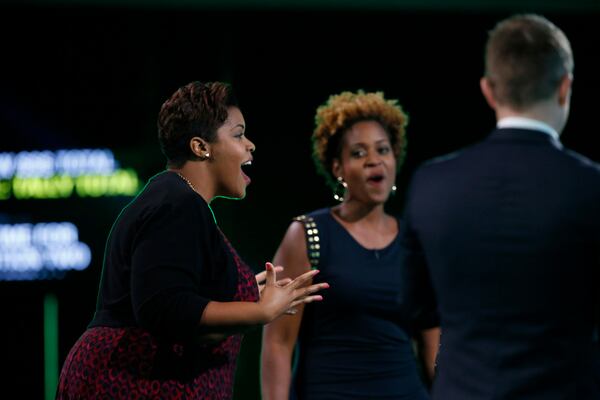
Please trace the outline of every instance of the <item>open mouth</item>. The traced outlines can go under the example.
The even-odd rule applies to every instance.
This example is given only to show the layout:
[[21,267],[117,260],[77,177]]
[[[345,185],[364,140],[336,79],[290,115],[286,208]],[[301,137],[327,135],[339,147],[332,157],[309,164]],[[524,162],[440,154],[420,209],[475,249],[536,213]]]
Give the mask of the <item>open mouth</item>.
[[252,160],[249,160],[241,164],[241,171],[242,175],[247,186],[251,181],[251,180],[248,175],[244,172],[244,169],[246,169],[250,166],[252,165]]
[[373,175],[368,177],[367,180],[367,182],[372,183],[380,183],[384,180],[384,176],[380,174],[376,174],[378,175]]

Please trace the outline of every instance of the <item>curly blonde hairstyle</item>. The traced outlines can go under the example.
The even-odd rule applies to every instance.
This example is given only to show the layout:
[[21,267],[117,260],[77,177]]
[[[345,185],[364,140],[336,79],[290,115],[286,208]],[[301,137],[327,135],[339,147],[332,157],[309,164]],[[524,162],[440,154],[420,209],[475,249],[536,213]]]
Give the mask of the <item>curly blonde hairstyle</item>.
[[319,173],[324,175],[329,185],[335,187],[336,181],[331,171],[334,158],[340,159],[342,138],[345,131],[358,122],[368,120],[376,121],[381,124],[389,136],[390,142],[397,160],[397,168],[399,169],[402,163],[406,149],[405,127],[408,122],[408,117],[396,100],[392,99],[385,99],[382,92],[367,93],[359,89],[356,93],[346,91],[339,94],[330,96],[324,104],[318,107],[315,118],[316,127],[312,135],[313,151],[313,159]]

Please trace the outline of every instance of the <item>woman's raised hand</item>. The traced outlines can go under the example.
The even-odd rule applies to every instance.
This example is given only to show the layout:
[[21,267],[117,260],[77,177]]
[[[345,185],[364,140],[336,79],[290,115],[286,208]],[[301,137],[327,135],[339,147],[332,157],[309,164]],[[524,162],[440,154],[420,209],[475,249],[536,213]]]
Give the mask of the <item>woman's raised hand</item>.
[[[322,300],[322,296],[313,294],[316,292],[329,287],[329,283],[323,283],[308,285],[312,279],[319,271],[315,270],[309,271],[291,280],[287,278],[277,282],[276,273],[282,271],[283,267],[275,267],[267,261],[264,273],[265,283],[261,290],[261,296],[259,303],[264,312],[265,322],[270,322],[284,313],[291,314],[295,313],[294,307],[299,305]],[[260,276],[263,272],[257,275],[257,282]]]
[[[259,290],[259,298],[261,294],[262,296],[262,292],[265,286],[265,282],[267,274],[266,270],[255,275],[255,276]],[[285,278],[276,282],[279,285],[284,285],[292,281],[293,280],[289,278]],[[276,273],[280,273],[285,269],[281,266],[275,266],[274,268]]]

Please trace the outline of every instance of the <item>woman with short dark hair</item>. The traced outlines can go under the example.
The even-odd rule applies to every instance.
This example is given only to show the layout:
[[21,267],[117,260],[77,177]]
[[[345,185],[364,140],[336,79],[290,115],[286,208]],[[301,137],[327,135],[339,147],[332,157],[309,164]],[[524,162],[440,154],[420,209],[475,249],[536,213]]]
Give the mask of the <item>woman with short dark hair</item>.
[[[162,106],[158,119],[159,141],[167,160],[167,169],[153,177],[138,196],[121,212],[110,233],[107,244],[96,313],[88,328],[69,353],[61,371],[57,399],[94,398],[147,398],[230,399],[232,395],[234,372],[242,337],[241,332],[249,327],[269,322],[300,304],[322,299],[315,292],[328,284],[301,287],[316,273],[311,271],[294,280],[276,281],[276,268],[267,262],[266,271],[256,276],[237,254],[216,224],[209,203],[216,197],[243,198],[250,179],[241,169],[252,162],[255,146],[245,135],[245,121],[229,86],[220,82],[208,83],[193,82],[176,91]],[[260,292],[257,282],[266,279],[266,283]]]

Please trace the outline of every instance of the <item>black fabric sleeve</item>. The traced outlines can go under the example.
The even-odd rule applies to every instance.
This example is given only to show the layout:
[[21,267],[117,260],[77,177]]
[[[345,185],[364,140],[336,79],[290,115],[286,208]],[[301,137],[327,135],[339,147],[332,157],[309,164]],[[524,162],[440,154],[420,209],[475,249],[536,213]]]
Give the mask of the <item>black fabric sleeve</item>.
[[192,333],[199,323],[202,313],[209,301],[198,291],[202,269],[209,267],[201,264],[208,258],[203,256],[202,252],[210,251],[210,238],[205,237],[210,231],[206,225],[210,223],[199,199],[189,196],[182,196],[179,202],[162,204],[149,215],[145,217],[133,243],[131,289],[135,317],[139,325],[160,336],[179,338]]
[[400,230],[401,260],[400,266],[401,270],[401,293],[400,303],[402,312],[410,326],[416,330],[432,328],[440,325],[435,293],[430,276],[424,253],[416,231],[412,225],[412,200],[411,196],[414,192],[414,186],[408,193],[408,198]]

